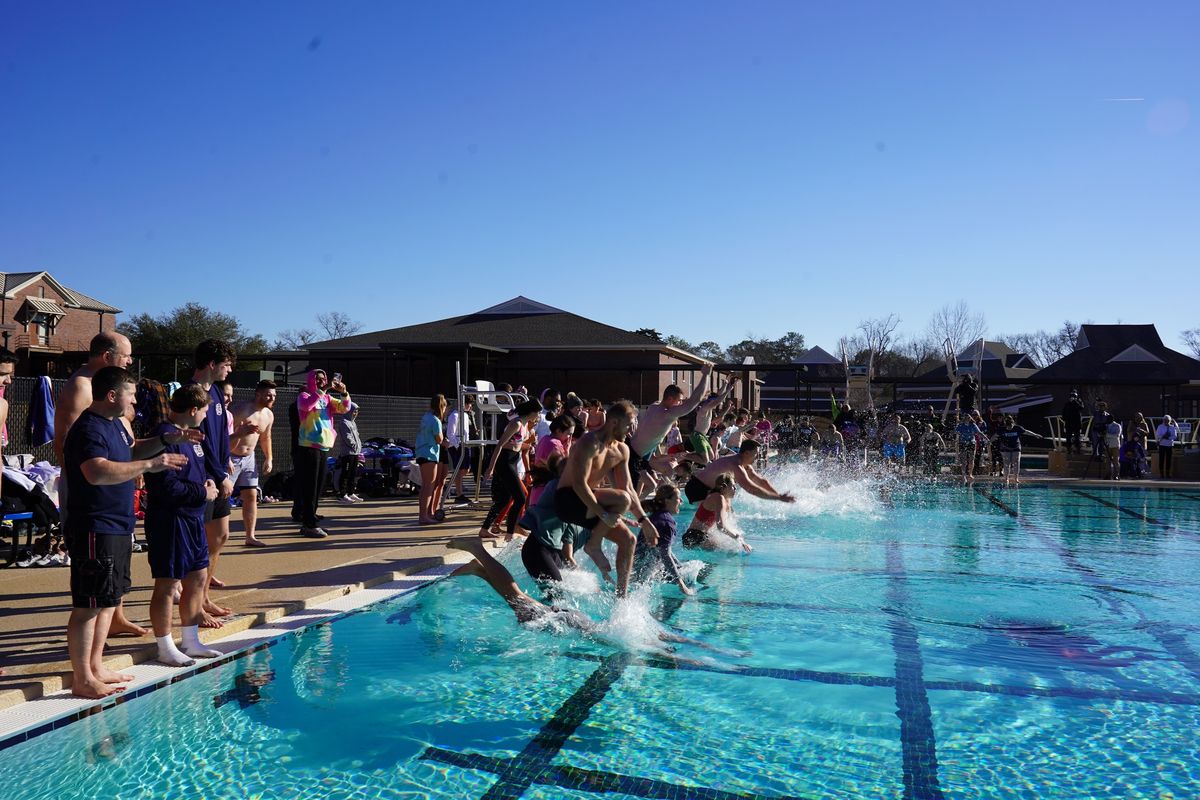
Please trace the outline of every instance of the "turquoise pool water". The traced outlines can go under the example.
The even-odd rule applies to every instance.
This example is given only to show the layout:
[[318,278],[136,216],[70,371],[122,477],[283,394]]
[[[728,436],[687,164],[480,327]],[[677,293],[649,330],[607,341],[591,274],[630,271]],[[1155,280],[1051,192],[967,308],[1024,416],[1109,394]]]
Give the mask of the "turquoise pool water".
[[[616,609],[591,575],[577,578],[562,601],[608,622],[598,637],[519,627],[507,607],[478,578],[451,579],[296,635],[229,664],[0,751],[0,783],[5,798],[183,797],[434,798],[777,798],[1191,798],[1200,796],[1200,600],[1200,495],[1136,489],[1003,489],[886,485],[863,480],[828,486],[804,470],[780,478],[800,499],[792,508],[740,498],[741,521],[756,549],[753,554],[680,552],[705,586],[693,599],[664,586],[644,590]],[[663,624],[717,649],[685,643],[666,653],[654,634]],[[519,561],[512,552],[503,559],[520,576]]]

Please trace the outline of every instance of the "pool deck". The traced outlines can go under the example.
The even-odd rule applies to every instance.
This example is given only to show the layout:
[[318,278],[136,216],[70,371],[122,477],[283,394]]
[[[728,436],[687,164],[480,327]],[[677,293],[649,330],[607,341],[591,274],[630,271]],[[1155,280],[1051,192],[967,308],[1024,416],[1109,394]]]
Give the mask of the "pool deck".
[[[219,575],[229,585],[213,592],[215,599],[239,612],[220,630],[202,631],[202,639],[210,641],[266,623],[333,598],[446,563],[462,561],[464,555],[445,546],[450,538],[474,535],[485,507],[454,509],[436,529],[415,526],[416,502],[415,498],[385,498],[349,506],[323,505],[330,537],[324,540],[303,539],[289,517],[290,502],[260,506],[259,536],[270,545],[264,549],[243,546],[240,510],[233,511],[230,542],[221,557]],[[0,709],[61,690],[71,679],[64,628],[69,610],[68,569],[61,567],[0,569],[0,665],[6,673],[0,677]],[[1149,479],[1118,482],[1051,477],[1035,471],[1023,475],[1023,484],[1071,487],[1181,489],[1197,491],[1198,483]],[[125,598],[128,617],[148,627],[148,605],[152,583],[145,554],[133,554],[133,591]],[[155,659],[156,651],[151,634],[141,638],[121,637],[110,642],[108,666],[117,670]],[[980,477],[976,482],[984,486],[1004,479]]]
[[[461,561],[465,555],[445,547],[449,538],[475,534],[484,510],[465,507],[449,511],[447,520],[434,528],[417,527],[415,497],[369,500],[352,506],[322,505],[329,538],[322,540],[302,538],[290,517],[290,502],[260,506],[258,534],[270,546],[256,549],[244,546],[240,509],[233,509],[230,541],[220,557],[218,574],[228,586],[213,590],[214,600],[237,611],[221,630],[202,631],[202,639],[209,641],[257,626],[333,598],[443,564]],[[0,710],[62,689],[70,680],[65,624],[69,611],[69,569],[62,567],[0,569],[0,668]],[[148,627],[148,605],[153,584],[145,553],[133,554],[131,592],[124,601],[129,619]],[[122,637],[110,640],[106,665],[118,670],[156,658],[152,633],[140,638]]]

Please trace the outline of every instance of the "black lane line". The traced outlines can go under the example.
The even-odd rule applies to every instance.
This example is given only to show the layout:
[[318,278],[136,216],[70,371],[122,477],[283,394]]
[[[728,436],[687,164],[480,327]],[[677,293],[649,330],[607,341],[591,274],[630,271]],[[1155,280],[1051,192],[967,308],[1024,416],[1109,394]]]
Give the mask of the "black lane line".
[[909,599],[905,578],[903,556],[899,543],[887,542],[887,567],[889,575],[888,600],[892,612],[889,617],[896,672],[895,692],[901,740],[904,794],[905,800],[941,800],[944,796],[939,784],[935,734],[923,674],[923,662],[919,647],[917,629],[905,614]]
[[1136,605],[1121,597],[1113,597],[1120,590],[1110,584],[1093,569],[1080,561],[1070,549],[1062,545],[1012,508],[981,487],[976,487],[976,491],[1018,521],[1021,526],[1037,537],[1069,567],[1100,592],[1109,608],[1118,615],[1127,609],[1137,616],[1141,623],[1140,628],[1145,630],[1196,680],[1200,683],[1200,656],[1191,647],[1184,636],[1173,626],[1152,620]]
[[[800,798],[731,792],[705,787],[691,786],[615,773],[555,765],[545,769],[534,782],[577,791],[596,793],[608,793],[613,792],[645,798],[659,798],[663,800],[760,800],[801,800]],[[423,760],[437,761],[466,769],[496,773],[502,773],[508,769],[508,760],[476,754],[460,753],[430,746],[419,756]]]
[[[1096,689],[1081,687],[1040,687],[958,681],[925,681],[926,691],[949,691],[1025,697],[1054,698],[1062,697],[1086,700],[1115,700],[1166,705],[1200,706],[1200,696],[1173,692],[1115,689]],[[656,657],[640,660],[641,665],[655,668],[716,673],[737,677],[760,677],[782,680],[876,687],[893,687],[898,684],[896,678],[855,673],[833,673],[799,669],[744,667],[725,668]],[[582,661],[600,661],[603,657],[595,654],[567,652],[564,657]]]
[[[499,778],[482,796],[482,800],[516,800],[548,771],[552,768],[552,762],[567,741],[586,720],[594,707],[602,701],[633,660],[632,653],[620,652],[605,657],[597,668],[585,681],[559,708],[552,717],[518,755],[505,761],[506,767],[498,772]],[[677,612],[684,602],[683,597],[665,597],[660,607],[659,619],[665,623]],[[711,573],[711,565],[707,570],[702,568],[698,580]]]
[[1195,532],[1179,528],[1156,518],[1128,508],[1124,506],[1079,490],[1071,490],[1076,494],[1094,501],[1112,509],[1118,510],[1127,515],[1160,527],[1166,530],[1174,531],[1200,540],[1200,535]]

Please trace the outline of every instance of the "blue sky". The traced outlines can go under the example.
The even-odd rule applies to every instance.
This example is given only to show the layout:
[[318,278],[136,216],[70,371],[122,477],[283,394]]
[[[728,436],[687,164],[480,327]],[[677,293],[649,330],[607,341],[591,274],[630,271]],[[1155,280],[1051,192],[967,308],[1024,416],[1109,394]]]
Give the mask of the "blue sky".
[[1056,327],[1063,319],[1157,323],[1168,345],[1198,323],[1194,302],[1200,212],[1200,4],[728,3],[63,3],[3,1],[0,40],[0,270],[48,270],[64,283],[133,312],[159,313],[191,299],[239,316],[254,333],[309,326],[319,311],[343,310],[372,330],[467,313],[520,294],[609,323],[723,343],[795,330],[829,350],[863,318],[898,313],[904,332],[918,332],[938,307],[964,298],[996,334]]

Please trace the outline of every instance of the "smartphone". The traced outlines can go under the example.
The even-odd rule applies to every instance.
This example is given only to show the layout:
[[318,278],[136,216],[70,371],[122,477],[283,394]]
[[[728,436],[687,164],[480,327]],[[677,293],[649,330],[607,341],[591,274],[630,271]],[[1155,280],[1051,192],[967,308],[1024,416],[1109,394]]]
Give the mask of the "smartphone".
[[335,372],[331,381],[340,383],[343,379],[343,375],[339,372]]

